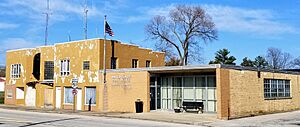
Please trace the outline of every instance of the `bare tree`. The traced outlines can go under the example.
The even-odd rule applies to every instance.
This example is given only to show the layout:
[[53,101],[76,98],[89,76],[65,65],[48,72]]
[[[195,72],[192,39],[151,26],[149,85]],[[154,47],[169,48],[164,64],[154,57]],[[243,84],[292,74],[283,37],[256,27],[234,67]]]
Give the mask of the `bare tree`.
[[300,69],[300,56],[296,58],[292,61],[292,65],[295,69],[296,68]]
[[171,57],[168,61],[166,61],[165,65],[168,66],[178,66],[180,62],[180,60],[179,59],[175,57]]
[[[189,54],[193,49],[194,47],[199,48],[200,40],[206,42],[210,42],[217,39],[217,31],[211,17],[199,6],[194,6],[178,5],[177,7],[170,11],[169,15],[165,16],[156,16],[151,20],[149,24],[145,26],[145,30],[148,35],[149,39],[157,40],[160,45],[163,45],[165,49],[175,49],[177,53],[180,60],[180,65],[188,65],[188,56],[198,56],[194,54]],[[171,50],[164,50],[169,51]]]
[[5,74],[6,70],[5,66],[1,66],[0,64],[0,77],[5,77],[6,76],[6,72]]
[[270,68],[275,69],[286,69],[291,67],[292,57],[289,53],[285,52],[282,52],[280,49],[276,48],[270,48],[267,50],[267,54],[266,58],[270,67]]

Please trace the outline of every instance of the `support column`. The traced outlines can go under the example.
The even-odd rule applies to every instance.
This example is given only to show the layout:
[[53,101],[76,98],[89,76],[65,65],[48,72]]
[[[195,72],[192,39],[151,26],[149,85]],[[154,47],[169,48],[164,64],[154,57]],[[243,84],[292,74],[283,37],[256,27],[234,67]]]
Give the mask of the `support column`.
[[229,70],[220,68],[217,68],[216,71],[216,83],[217,89],[217,115],[219,119],[223,119],[228,120],[230,117],[230,74]]

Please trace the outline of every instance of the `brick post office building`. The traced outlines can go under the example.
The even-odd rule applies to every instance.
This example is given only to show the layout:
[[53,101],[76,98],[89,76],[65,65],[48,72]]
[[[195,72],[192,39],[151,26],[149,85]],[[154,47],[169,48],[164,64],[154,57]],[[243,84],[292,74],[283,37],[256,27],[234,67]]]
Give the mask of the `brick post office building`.
[[299,85],[300,81],[298,72],[280,71],[225,65],[201,65],[197,66],[185,66],[163,67],[124,69],[108,70],[108,107],[110,111],[115,111],[134,112],[134,102],[136,99],[140,99],[147,103],[144,104],[145,111],[158,110],[171,110],[182,105],[182,101],[199,101],[204,102],[204,112],[216,112],[219,119],[226,119],[270,113],[296,110],[300,108],[300,89]]
[[[25,50],[7,51],[7,74],[6,93],[5,103],[29,106],[42,107],[50,107],[64,109],[71,109],[73,104],[73,98],[71,90],[71,78],[77,78],[79,82],[78,94],[75,98],[75,105],[77,110],[87,110],[87,105],[91,99],[93,105],[92,110],[102,112],[102,111],[115,112],[135,112],[135,101],[140,100],[144,102],[143,112],[148,112],[152,110],[168,110],[172,111],[175,107],[180,107],[183,101],[200,101],[204,103],[204,112],[209,112],[216,113],[219,119],[226,119],[277,112],[296,110],[300,108],[300,100],[299,73],[292,71],[271,70],[224,65],[172,66],[174,67],[164,67],[164,54],[159,52],[153,52],[153,51],[110,41],[106,42],[110,45],[108,52],[107,61],[108,68],[106,77],[107,83],[103,83],[102,59],[103,53],[101,49],[103,45],[103,40],[96,39],[94,40],[59,44],[52,46]],[[36,66],[41,67],[36,69],[41,71],[34,71]],[[35,76],[39,72],[40,78]]]

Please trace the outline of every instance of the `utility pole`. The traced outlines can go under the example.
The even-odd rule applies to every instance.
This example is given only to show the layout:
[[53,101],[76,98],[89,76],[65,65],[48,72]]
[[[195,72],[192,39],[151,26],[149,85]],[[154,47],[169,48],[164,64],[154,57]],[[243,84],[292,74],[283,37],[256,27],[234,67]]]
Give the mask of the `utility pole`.
[[87,37],[87,18],[88,8],[87,4],[88,4],[87,0],[84,0],[83,10],[84,14],[84,38],[86,41]]
[[47,45],[48,41],[48,25],[50,14],[51,16],[49,4],[49,0],[47,0],[47,9],[45,13],[44,13],[46,16],[45,32],[45,47]]

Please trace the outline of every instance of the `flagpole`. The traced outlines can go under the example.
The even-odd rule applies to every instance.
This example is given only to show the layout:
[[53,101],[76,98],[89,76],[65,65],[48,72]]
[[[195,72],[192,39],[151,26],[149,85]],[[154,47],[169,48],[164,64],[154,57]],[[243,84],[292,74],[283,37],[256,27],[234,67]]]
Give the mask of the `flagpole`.
[[107,93],[106,78],[106,26],[105,28],[106,24],[106,14],[104,17],[104,48],[103,52],[104,50],[103,57],[103,80],[104,86],[103,95],[104,93],[103,98],[103,111],[106,112],[107,110]]
[[103,61],[104,61],[103,65],[104,73],[103,72],[104,76],[104,85],[106,82],[106,32],[105,28],[106,22],[106,14],[104,17],[104,56]]

